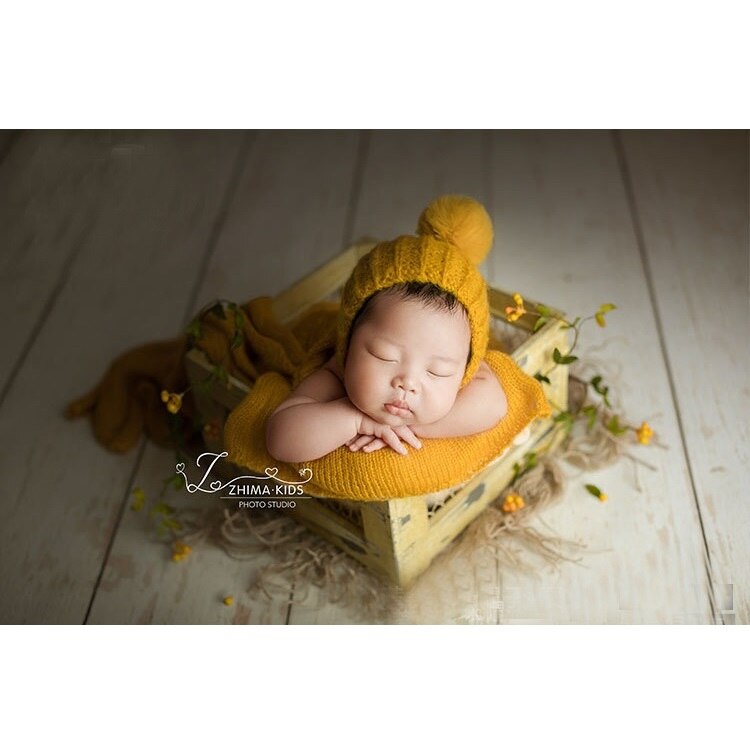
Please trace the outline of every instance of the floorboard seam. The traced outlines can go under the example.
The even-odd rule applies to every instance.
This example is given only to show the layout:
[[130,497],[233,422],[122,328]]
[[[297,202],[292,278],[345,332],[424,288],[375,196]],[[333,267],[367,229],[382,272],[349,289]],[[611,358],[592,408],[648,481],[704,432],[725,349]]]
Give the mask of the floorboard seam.
[[[195,303],[207,268],[225,223],[230,204],[236,192],[242,174],[253,137],[246,134],[241,143],[240,148],[227,183],[227,187],[222,198],[210,232],[206,247],[197,270],[197,276],[188,300],[186,310],[181,327],[186,324],[195,311]],[[112,549],[117,536],[134,480],[140,467],[147,441],[145,436],[141,442],[138,453],[127,483],[126,490],[98,576],[95,584],[84,620],[85,625],[87,622],[103,576]]]
[[187,302],[186,310],[180,327],[184,328],[194,316],[197,310],[196,301],[205,277],[206,270],[213,256],[227,217],[233,199],[237,191],[240,180],[244,171],[249,151],[256,135],[246,133],[240,145],[240,149],[233,167],[215,219],[212,225],[205,251],[198,267],[196,279]]
[[623,143],[619,131],[615,130],[612,134],[613,144],[625,191],[629,210],[645,276],[651,304],[654,315],[660,347],[667,374],[671,397],[675,411],[684,457],[686,464],[693,498],[698,517],[704,549],[704,564],[707,577],[709,602],[714,623],[723,623],[721,616],[717,616],[717,608],[714,589],[714,577],[709,549],[692,465],[687,445],[683,421],[675,387],[675,382],[671,364],[666,346],[663,324],[655,292],[653,276],[646,246],[632,180]]
[[79,240],[71,249],[61,269],[61,274],[47,299],[14,364],[0,394],[0,410],[32,349],[67,282],[74,265],[93,229],[93,225],[90,221]]
[[88,624],[89,619],[98,590],[104,574],[123,518],[137,473],[146,448],[147,439],[144,435],[141,440],[135,460],[128,478],[112,532],[105,551],[97,578],[92,591],[83,622],[84,625]]

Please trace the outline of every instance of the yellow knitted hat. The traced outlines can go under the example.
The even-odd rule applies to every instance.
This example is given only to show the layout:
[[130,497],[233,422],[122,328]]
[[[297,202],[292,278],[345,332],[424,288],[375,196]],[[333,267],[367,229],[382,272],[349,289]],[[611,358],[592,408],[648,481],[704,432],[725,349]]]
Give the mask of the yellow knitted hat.
[[434,200],[420,215],[417,236],[401,236],[392,241],[380,243],[359,260],[343,290],[337,330],[336,356],[343,370],[352,323],[367,299],[383,289],[409,282],[431,283],[454,295],[466,310],[471,332],[471,356],[466,368],[462,386],[471,380],[486,352],[489,333],[489,309],[486,282],[477,268],[492,246],[493,228],[489,215],[479,202],[465,196],[447,195]]

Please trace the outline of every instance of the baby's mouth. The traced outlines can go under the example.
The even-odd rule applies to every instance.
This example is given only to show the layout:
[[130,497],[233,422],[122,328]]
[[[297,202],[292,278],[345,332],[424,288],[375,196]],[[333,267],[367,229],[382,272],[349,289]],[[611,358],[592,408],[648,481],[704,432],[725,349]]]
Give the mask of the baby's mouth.
[[392,401],[392,402],[384,404],[384,407],[387,412],[393,415],[403,417],[408,416],[412,413],[407,402],[401,401]]

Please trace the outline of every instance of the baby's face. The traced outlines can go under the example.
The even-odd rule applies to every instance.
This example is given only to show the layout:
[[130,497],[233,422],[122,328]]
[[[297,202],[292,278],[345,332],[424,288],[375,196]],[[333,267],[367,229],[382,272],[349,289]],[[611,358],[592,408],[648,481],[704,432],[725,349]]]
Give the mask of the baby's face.
[[344,369],[344,383],[349,399],[361,411],[380,423],[395,426],[407,424],[429,424],[446,416],[453,406],[462,382],[469,352],[470,332],[467,317],[461,308],[449,313],[413,300],[405,300],[397,294],[380,294],[375,296],[363,321],[358,323],[352,335]]

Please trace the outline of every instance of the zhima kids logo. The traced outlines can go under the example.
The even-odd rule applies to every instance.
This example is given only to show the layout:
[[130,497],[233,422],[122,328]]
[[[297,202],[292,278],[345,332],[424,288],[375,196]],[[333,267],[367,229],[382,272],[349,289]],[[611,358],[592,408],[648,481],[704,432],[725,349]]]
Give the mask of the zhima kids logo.
[[186,490],[190,493],[201,492],[211,494],[219,493],[219,499],[239,500],[238,508],[295,508],[297,500],[310,499],[305,495],[303,486],[312,479],[312,471],[309,467],[298,470],[302,480],[286,482],[278,477],[278,469],[274,467],[265,468],[263,475],[241,475],[225,482],[214,480],[205,485],[214,467],[219,460],[228,456],[228,452],[215,453],[207,452],[197,456],[196,465],[200,471],[205,460],[208,464],[201,479],[197,484],[190,481],[185,471],[185,464],[181,462],[176,465],[176,472],[184,478]]

